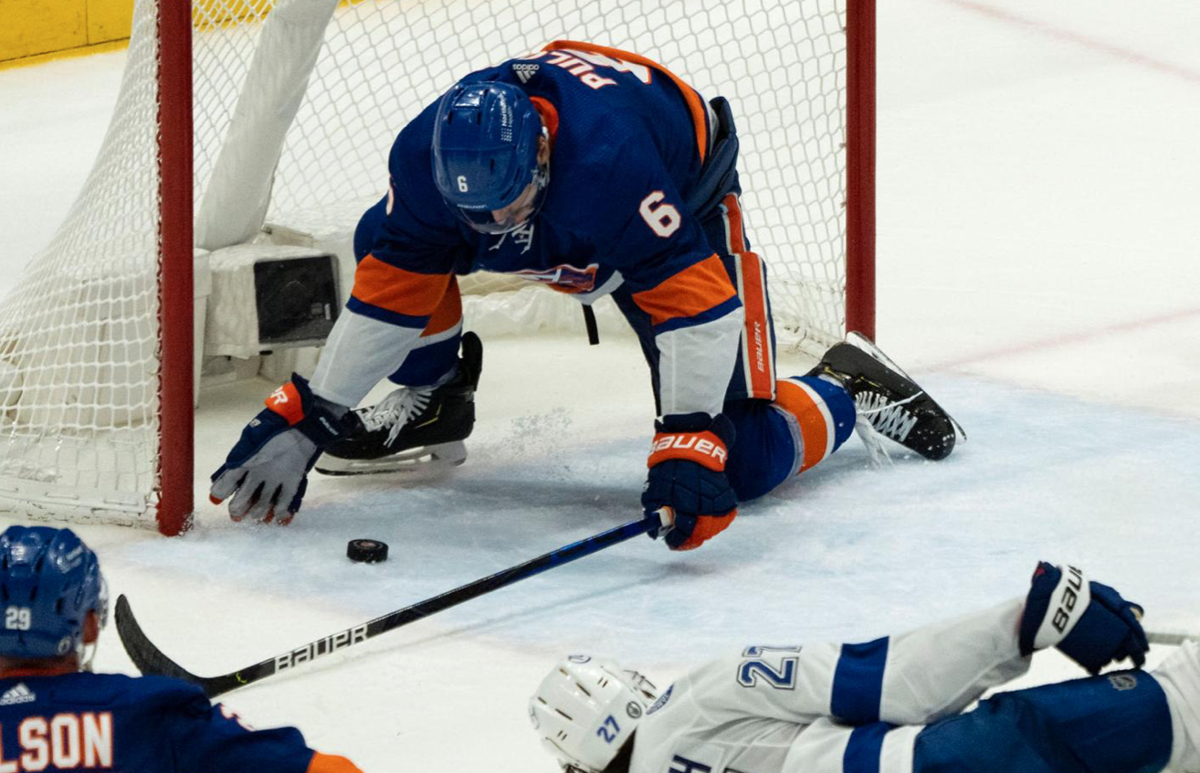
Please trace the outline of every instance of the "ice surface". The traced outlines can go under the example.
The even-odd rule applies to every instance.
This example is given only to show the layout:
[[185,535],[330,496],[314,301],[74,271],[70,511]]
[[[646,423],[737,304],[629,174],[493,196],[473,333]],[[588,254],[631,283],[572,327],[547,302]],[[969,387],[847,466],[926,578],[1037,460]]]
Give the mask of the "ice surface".
[[[1193,46],[1200,10],[1180,2],[1148,12],[1114,0],[985,3],[966,0],[909,0],[879,9],[879,338],[882,346],[963,422],[971,439],[942,465],[905,458],[875,469],[857,440],[796,483],[748,506],[729,532],[694,554],[673,555],[643,537],[228,697],[228,702],[258,725],[298,723],[316,746],[350,755],[368,770],[445,769],[551,770],[524,717],[524,700],[557,655],[579,649],[604,652],[668,679],[726,645],[872,637],[1021,593],[1037,558],[1075,560],[1147,606],[1156,625],[1200,630],[1197,596],[1200,499],[1200,194],[1193,178],[1200,167],[1200,50]],[[229,671],[635,518],[652,406],[641,356],[627,341],[607,340],[597,350],[576,339],[487,339],[477,427],[466,465],[442,482],[315,479],[304,511],[289,529],[235,525],[205,504],[196,532],[179,541],[114,527],[82,530],[101,554],[113,591],[128,593],[149,634],[171,655],[200,674]],[[0,73],[0,286],[11,282],[24,258],[48,239],[86,173],[119,80],[122,57],[107,55]],[[198,430],[200,474],[214,468],[269,386],[243,383],[206,393]],[[355,536],[389,541],[393,558],[380,566],[350,565],[344,543]],[[100,668],[130,670],[111,625],[102,638]],[[1076,674],[1051,654],[1029,678],[1042,681]]]

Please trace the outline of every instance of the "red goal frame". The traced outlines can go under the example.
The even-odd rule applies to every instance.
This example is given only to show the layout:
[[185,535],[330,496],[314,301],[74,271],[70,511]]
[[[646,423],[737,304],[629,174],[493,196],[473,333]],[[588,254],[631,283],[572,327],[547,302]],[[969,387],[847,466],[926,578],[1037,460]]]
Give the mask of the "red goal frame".
[[159,532],[171,537],[189,529],[194,508],[194,369],[193,223],[192,11],[191,0],[160,0],[158,20],[158,71],[159,253],[159,404],[158,500],[156,516]]

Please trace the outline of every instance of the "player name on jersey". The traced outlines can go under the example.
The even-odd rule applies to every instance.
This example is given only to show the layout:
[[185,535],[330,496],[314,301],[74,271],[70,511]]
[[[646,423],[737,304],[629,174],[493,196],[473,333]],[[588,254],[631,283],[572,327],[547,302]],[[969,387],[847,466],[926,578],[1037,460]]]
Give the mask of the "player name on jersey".
[[17,773],[21,771],[41,771],[52,765],[59,770],[109,768],[113,767],[113,721],[111,712],[84,712],[80,713],[59,713],[50,718],[29,715],[20,721],[17,734],[19,749],[7,749],[0,742],[0,773]]

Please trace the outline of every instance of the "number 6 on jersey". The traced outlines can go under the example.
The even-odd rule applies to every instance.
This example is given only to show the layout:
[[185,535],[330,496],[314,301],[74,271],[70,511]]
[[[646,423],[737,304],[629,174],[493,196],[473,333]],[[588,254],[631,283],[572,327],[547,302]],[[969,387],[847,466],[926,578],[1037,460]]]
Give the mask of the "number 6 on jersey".
[[670,203],[661,203],[665,197],[664,191],[658,190],[652,192],[643,199],[639,207],[639,213],[652,230],[661,238],[667,238],[677,231],[681,223],[681,217],[678,210]]

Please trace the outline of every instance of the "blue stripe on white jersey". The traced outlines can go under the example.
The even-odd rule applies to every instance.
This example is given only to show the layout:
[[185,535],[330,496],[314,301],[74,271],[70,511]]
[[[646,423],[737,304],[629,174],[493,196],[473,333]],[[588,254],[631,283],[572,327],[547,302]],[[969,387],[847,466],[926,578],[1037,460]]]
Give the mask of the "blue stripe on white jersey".
[[863,644],[843,644],[834,676],[831,704],[832,715],[851,724],[864,724],[879,721],[884,673],[887,660],[889,641],[888,636]]

